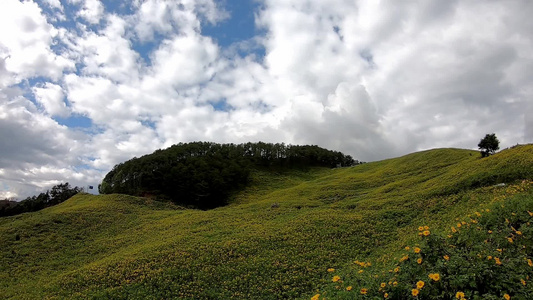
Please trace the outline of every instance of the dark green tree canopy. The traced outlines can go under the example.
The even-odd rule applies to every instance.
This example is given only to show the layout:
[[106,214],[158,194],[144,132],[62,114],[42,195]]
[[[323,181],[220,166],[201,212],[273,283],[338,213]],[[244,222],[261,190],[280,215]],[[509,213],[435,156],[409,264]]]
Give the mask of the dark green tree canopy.
[[191,143],[181,143],[164,150],[157,150],[153,153],[118,164],[107,174],[99,188],[100,193],[106,194],[113,193],[120,193],[138,196],[152,196],[169,199],[178,204],[204,209],[212,208],[225,205],[230,194],[246,185],[252,168],[303,168],[313,166],[333,167],[340,166],[350,166],[358,163],[351,156],[314,146],[297,146],[281,144],[273,144],[260,142],[256,143],[236,144],[219,144],[207,142],[195,142]]
[[482,139],[480,141],[478,145],[479,148],[481,152],[482,157],[486,157],[493,154],[498,150],[499,150],[499,141],[494,132],[491,134],[486,134],[486,136]]

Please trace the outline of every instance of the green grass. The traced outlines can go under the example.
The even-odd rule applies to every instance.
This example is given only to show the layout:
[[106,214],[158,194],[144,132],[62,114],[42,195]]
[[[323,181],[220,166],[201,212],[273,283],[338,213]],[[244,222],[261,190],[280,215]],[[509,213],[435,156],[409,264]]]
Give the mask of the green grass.
[[[533,145],[528,145],[506,150],[482,160],[478,152],[458,149],[439,149],[414,153],[403,157],[365,164],[349,168],[278,172],[260,171],[254,172],[251,186],[236,195],[230,205],[207,211],[183,209],[171,204],[122,195],[78,195],[61,204],[38,212],[0,219],[0,298],[27,299],[47,298],[72,299],[78,298],[167,299],[171,298],[196,299],[308,299],[319,290],[327,290],[333,300],[336,296],[327,268],[333,267],[347,277],[353,270],[353,260],[374,261],[376,268],[386,268],[393,257],[418,237],[413,234],[421,224],[435,228],[448,228],[458,218],[464,217],[506,195],[508,189],[493,186],[498,183],[515,183],[521,179],[533,179]],[[531,192],[524,190],[517,193],[531,198]]]

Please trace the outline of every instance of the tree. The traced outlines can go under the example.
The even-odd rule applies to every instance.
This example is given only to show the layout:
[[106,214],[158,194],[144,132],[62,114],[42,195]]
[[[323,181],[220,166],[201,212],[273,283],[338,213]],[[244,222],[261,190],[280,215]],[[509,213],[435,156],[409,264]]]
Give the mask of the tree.
[[499,141],[495,134],[493,133],[491,134],[486,134],[486,136],[482,139],[480,141],[478,145],[479,148],[481,152],[482,157],[486,157],[495,153],[499,148]]

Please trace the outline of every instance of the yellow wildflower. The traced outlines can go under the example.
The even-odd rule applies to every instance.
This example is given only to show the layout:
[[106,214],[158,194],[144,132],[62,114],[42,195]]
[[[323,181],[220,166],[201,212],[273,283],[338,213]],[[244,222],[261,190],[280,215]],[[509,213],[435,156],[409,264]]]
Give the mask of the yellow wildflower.
[[490,260],[492,259],[492,256],[487,256],[487,259]]
[[461,223],[457,223],[457,227],[460,228],[462,226]]
[[384,298],[388,298],[389,294],[387,293],[385,293],[384,296]]
[[465,295],[463,292],[457,292],[456,294],[456,298],[459,299],[464,299]]
[[399,284],[397,283],[399,282],[395,281],[393,282],[393,286],[395,286]]
[[359,270],[358,273],[360,274],[364,272],[364,270]]
[[452,226],[451,229],[453,233],[456,233],[458,231],[455,229],[456,228]]
[[399,272],[400,268],[401,267],[397,267],[394,269],[394,272],[397,272],[395,273]]
[[425,231],[426,230],[429,230],[429,226],[424,226]]
[[410,257],[407,255],[404,256],[398,261],[402,262],[408,259]]
[[528,265],[532,267],[533,267],[533,261],[531,259],[527,259]]
[[418,296],[419,292],[419,290],[417,289],[412,289],[412,294],[414,297]]
[[360,291],[361,294],[366,295],[368,290],[366,288],[362,288]]
[[425,230],[423,233],[424,236],[429,236],[430,235],[430,231],[429,230]]
[[492,230],[488,230],[488,233],[491,234],[492,234]]
[[522,232],[520,231],[516,231],[517,236],[518,235],[522,235]]
[[449,261],[450,257],[448,255],[444,255],[443,258],[447,261]]
[[506,293],[507,294],[504,294],[503,298],[507,300],[510,300],[510,296]]
[[434,281],[439,281],[440,279],[440,274],[436,273],[430,273],[428,277]]
[[346,289],[347,291],[351,291],[352,290],[352,286],[348,286]]
[[385,288],[386,287],[386,283],[384,282],[383,281],[380,285],[381,288]]
[[421,259],[423,258],[418,258],[417,261],[418,264],[421,264],[423,260]]
[[334,268],[330,268],[326,270],[329,272],[330,272],[330,273],[335,271],[335,269]]
[[497,265],[501,265],[501,262],[499,258],[498,257],[494,257],[494,259]]
[[526,286],[526,281],[524,279],[520,279],[520,280],[522,284],[522,285]]
[[529,215],[533,217],[533,213],[529,211],[527,211]]
[[418,289],[422,289],[423,288],[425,284],[424,281],[418,281],[416,285]]
[[513,243],[513,239],[509,237],[509,238],[506,239],[511,243]]
[[311,299],[312,300],[318,300],[320,296],[320,294],[318,294],[314,295]]
[[414,250],[415,253],[420,253],[421,251],[422,250],[418,247],[415,247]]
[[405,248],[406,251],[409,251],[410,249],[409,245],[408,247],[407,245]]
[[423,231],[424,229],[424,227],[423,226],[419,226],[418,229],[419,231]]
[[333,282],[338,282],[341,278],[338,276],[334,276],[332,279]]

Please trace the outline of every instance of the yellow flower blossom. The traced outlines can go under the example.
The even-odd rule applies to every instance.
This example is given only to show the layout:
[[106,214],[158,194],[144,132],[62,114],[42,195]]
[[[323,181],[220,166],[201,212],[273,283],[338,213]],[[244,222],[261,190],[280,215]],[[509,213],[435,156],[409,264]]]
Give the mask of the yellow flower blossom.
[[387,293],[385,293],[384,296],[384,298],[388,298],[389,294]]
[[451,229],[453,233],[456,233],[458,231],[455,229],[456,228],[452,226]]
[[488,233],[491,234],[492,234],[493,231],[492,230],[488,230]]
[[400,267],[396,267],[394,270],[394,272],[398,273],[400,269]]
[[494,259],[497,265],[501,265],[502,264],[499,258],[498,257],[494,257]]
[[531,259],[527,259],[528,265],[532,267],[533,267],[533,261]]
[[425,284],[424,281],[418,281],[416,285],[418,289],[422,289],[423,288]]
[[430,235],[430,231],[429,230],[425,230],[423,233],[424,236],[429,236]]
[[332,279],[333,282],[338,282],[341,278],[338,276],[334,276]]
[[393,286],[395,286],[399,284],[397,283],[399,282],[395,281],[393,282]]
[[314,295],[311,299],[312,300],[318,300],[320,296],[320,294],[318,294]]
[[465,295],[463,292],[457,292],[456,294],[456,298],[459,299],[464,299]]
[[366,295],[368,291],[366,288],[362,288],[360,291],[361,294]]
[[386,287],[386,283],[384,282],[383,281],[380,285],[381,288],[385,288]]
[[492,259],[492,256],[487,256],[487,259],[490,260]]
[[430,273],[428,277],[434,281],[439,281],[440,279],[440,274],[438,273]]
[[426,230],[429,230],[429,226],[424,226],[425,231]]
[[418,247],[415,247],[414,250],[415,253],[420,253],[421,251],[422,250]]
[[418,296],[419,292],[419,290],[417,289],[412,289],[412,294],[414,297]]
[[335,269],[334,268],[330,268],[326,270],[331,273],[331,272],[335,272]]
[[405,248],[406,251],[409,251],[410,249],[409,245],[408,247],[407,245]]
[[447,261],[449,261],[450,257],[448,255],[444,255],[443,258]]
[[511,243],[513,243],[513,239],[509,237],[509,238],[506,239]]
[[350,286],[346,287],[347,292],[348,291],[351,291],[352,290],[352,286]]
[[520,279],[520,280],[522,284],[522,285],[526,286],[526,281],[524,279]]
[[421,264],[423,260],[421,259],[423,258],[418,258],[417,261],[418,264]]
[[423,231],[424,229],[424,227],[423,226],[419,226],[418,229],[419,231]]
[[510,298],[509,294],[505,293],[507,294],[504,294],[503,298],[507,300],[510,300]]

